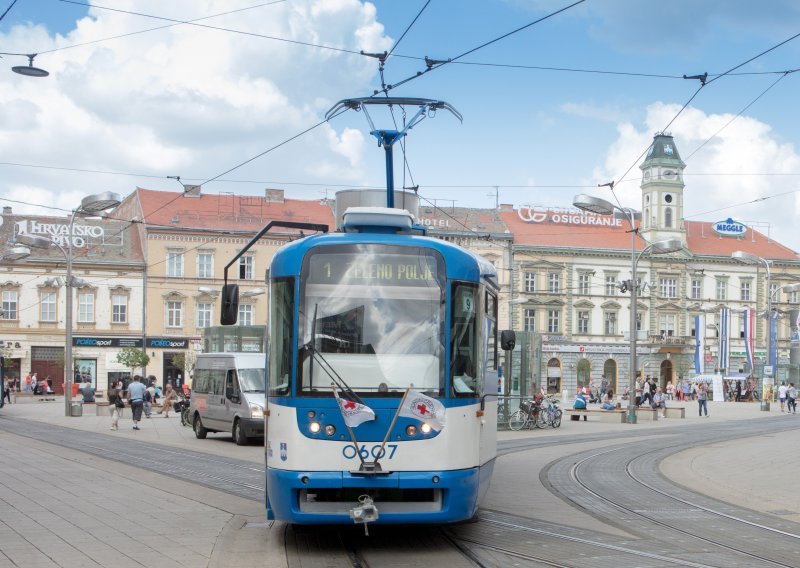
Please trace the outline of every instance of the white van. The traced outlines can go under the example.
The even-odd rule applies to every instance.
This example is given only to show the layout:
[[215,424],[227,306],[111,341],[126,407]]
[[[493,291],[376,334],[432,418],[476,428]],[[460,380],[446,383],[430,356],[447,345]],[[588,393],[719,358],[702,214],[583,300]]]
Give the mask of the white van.
[[264,419],[266,375],[266,358],[264,353],[206,353],[198,355],[195,367],[190,408],[190,417],[196,437],[203,440],[209,432],[230,432],[238,445],[245,445],[249,437],[264,436]]

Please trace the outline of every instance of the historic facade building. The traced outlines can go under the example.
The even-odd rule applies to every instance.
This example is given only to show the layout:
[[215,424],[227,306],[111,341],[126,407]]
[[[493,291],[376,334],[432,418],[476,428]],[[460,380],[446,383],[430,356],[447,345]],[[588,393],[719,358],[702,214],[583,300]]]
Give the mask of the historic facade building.
[[[144,261],[138,240],[132,237],[129,223],[113,220],[77,218],[71,229],[73,309],[72,319],[73,371],[75,380],[88,378],[99,389],[107,389],[109,381],[125,379],[132,371],[116,361],[122,347],[142,347],[143,341]],[[4,356],[6,377],[24,379],[29,372],[37,374],[39,380],[47,378],[56,394],[63,394],[65,371],[67,269],[66,264],[70,234],[70,218],[16,215],[7,206],[3,211],[0,228],[1,256],[14,248],[14,240],[19,234],[43,237],[55,243],[49,248],[31,248],[28,258],[12,260],[5,255],[0,263],[0,292],[2,296],[2,310],[0,314],[0,353]]]

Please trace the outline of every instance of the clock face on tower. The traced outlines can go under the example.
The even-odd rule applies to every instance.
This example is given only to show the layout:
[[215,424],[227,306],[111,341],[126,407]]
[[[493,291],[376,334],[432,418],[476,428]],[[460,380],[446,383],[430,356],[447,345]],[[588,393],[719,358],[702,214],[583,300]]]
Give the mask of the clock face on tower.
[[671,170],[665,170],[662,175],[663,175],[663,177],[667,179],[671,179],[675,176],[675,172],[674,172]]
[[646,181],[650,179],[651,175],[650,171],[649,170],[645,170],[644,175],[644,180]]

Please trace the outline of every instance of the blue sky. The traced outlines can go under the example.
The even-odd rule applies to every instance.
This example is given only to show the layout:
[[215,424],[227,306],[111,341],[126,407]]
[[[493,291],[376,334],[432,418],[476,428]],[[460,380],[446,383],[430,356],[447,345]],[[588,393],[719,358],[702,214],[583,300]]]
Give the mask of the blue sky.
[[[568,0],[399,1],[301,0],[267,3],[256,0],[106,0],[93,8],[54,0],[19,0],[0,24],[0,51],[40,54],[35,64],[52,71],[48,79],[30,79],[2,70],[26,60],[9,56],[0,61],[0,174],[0,198],[71,208],[84,194],[109,189],[125,194],[137,187],[175,190],[174,174],[191,183],[211,179],[322,121],[327,110],[339,99],[367,96],[381,86],[377,61],[361,55],[184,24],[106,41],[97,40],[166,25],[164,21],[122,11],[186,20],[247,8],[235,13],[203,20],[204,24],[354,52],[390,50],[407,30],[384,67],[386,84],[395,84],[426,68],[420,58],[451,59],[571,4]],[[396,149],[396,185],[418,183],[422,198],[444,204],[492,208],[497,190],[501,203],[565,206],[581,191],[612,198],[596,184],[615,180],[624,205],[640,206],[638,157],[700,87],[699,81],[682,79],[682,74],[721,74],[800,32],[800,4],[790,0],[675,0],[668,3],[645,0],[590,0],[392,89],[391,95],[446,100],[465,116],[463,124],[443,111],[415,127],[406,139],[408,170],[403,174],[400,148]],[[800,247],[794,220],[800,210],[797,98],[798,74],[772,74],[797,67],[800,37],[760,57],[703,88],[669,128],[686,163],[685,217],[713,221],[730,216],[752,222],[797,251]],[[362,113],[349,112],[205,185],[203,191],[263,194],[265,186],[285,189],[289,197],[315,199],[347,187],[384,186],[384,161]],[[392,117],[377,109],[371,114],[378,128],[392,127]],[[18,211],[33,211],[32,205],[10,203]],[[2,11],[12,2],[0,0]]]

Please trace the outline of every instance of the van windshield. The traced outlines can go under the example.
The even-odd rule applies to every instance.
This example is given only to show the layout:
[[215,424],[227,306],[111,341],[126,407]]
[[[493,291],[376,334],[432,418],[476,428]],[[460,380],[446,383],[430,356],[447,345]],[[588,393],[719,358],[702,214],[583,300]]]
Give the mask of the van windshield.
[[265,370],[262,368],[247,368],[238,370],[238,376],[240,387],[243,392],[252,392],[265,393],[266,379]]
[[399,396],[410,386],[426,390],[439,391],[444,363],[444,288],[444,264],[437,252],[420,248],[406,248],[377,245],[358,245],[311,253],[306,259],[302,275],[302,294],[300,365],[301,391],[309,394],[324,393],[330,395],[332,381],[340,379],[355,391],[370,396]]

